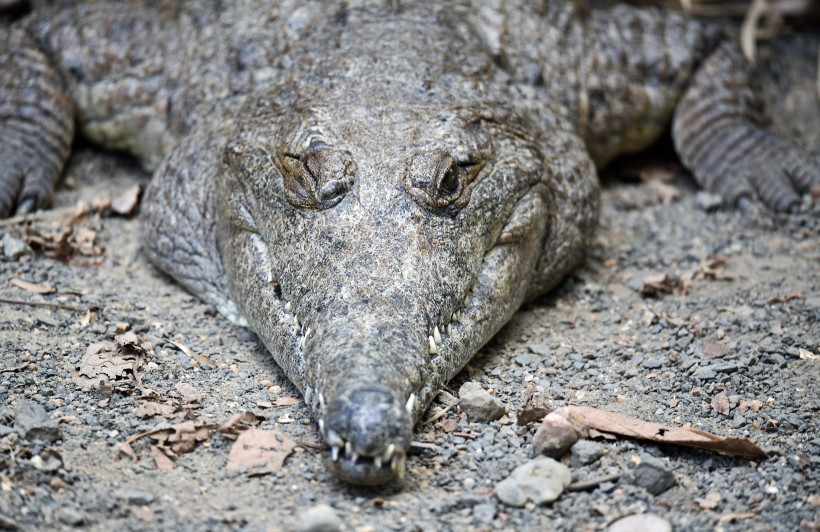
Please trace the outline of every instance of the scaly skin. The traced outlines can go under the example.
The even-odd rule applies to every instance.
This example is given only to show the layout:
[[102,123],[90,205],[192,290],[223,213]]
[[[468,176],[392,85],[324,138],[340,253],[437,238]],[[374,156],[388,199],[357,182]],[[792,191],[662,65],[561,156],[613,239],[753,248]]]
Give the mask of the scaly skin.
[[[309,403],[328,446],[327,464],[343,481],[376,485],[402,475],[414,424],[438,391],[509,318],[523,302],[552,288],[582,257],[597,219],[597,168],[618,154],[644,148],[674,119],[674,136],[683,160],[702,183],[734,203],[757,193],[774,208],[787,210],[818,177],[816,166],[784,141],[766,136],[753,93],[745,91],[751,74],[731,44],[718,45],[718,35],[681,16],[621,7],[603,13],[579,14],[570,2],[383,2],[309,3],[249,0],[218,5],[214,2],[146,2],[146,7],[100,3],[31,16],[4,34],[0,72],[3,148],[0,200],[3,215],[43,205],[60,171],[73,132],[66,117],[75,116],[80,132],[103,146],[131,151],[156,172],[145,201],[145,250],[152,261],[229,318],[253,329]],[[39,183],[37,195],[21,193],[30,181]]]

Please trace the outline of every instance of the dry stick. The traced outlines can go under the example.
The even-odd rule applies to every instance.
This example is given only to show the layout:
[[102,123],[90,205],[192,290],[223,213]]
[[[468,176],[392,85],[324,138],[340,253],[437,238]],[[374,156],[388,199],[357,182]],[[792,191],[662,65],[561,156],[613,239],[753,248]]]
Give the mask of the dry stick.
[[608,482],[613,482],[619,479],[624,474],[620,472],[608,475],[575,482],[569,485],[565,490],[572,491],[582,491],[594,488],[603,483]]
[[55,308],[77,312],[89,312],[90,308],[67,305],[49,302],[43,302],[19,300],[3,298],[0,298],[0,303],[22,305],[40,307],[46,307]]

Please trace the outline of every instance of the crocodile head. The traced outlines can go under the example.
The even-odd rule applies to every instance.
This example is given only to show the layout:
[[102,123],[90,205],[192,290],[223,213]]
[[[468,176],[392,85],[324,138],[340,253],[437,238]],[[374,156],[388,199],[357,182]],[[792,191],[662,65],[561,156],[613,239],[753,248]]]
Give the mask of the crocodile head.
[[[343,74],[326,64],[315,87],[302,82],[265,97],[249,100],[225,154],[218,214],[220,250],[235,303],[310,405],[327,446],[326,465],[342,479],[355,484],[380,484],[402,475],[414,425],[438,392],[508,320],[522,302],[553,281],[542,274],[575,262],[566,248],[568,219],[590,217],[565,191],[574,186],[569,172],[591,176],[594,171],[586,158],[581,170],[562,168],[550,150],[566,149],[571,135],[546,135],[544,124],[511,107],[471,73],[450,71],[434,74],[434,86],[409,63],[411,72],[372,69],[347,62]],[[559,147],[549,148],[547,138],[563,138]],[[387,51],[381,57],[401,58],[402,51]]]

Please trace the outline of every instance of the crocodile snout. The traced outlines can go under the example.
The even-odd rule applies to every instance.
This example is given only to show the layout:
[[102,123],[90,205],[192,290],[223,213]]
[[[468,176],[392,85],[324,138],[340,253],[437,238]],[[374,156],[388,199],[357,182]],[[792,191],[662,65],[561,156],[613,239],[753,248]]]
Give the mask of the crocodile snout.
[[416,399],[400,397],[399,392],[381,384],[355,386],[344,389],[333,397],[328,399],[319,429],[330,448],[325,460],[328,468],[344,481],[361,485],[378,485],[404,476],[406,454],[410,444],[412,432],[412,418],[406,405]]

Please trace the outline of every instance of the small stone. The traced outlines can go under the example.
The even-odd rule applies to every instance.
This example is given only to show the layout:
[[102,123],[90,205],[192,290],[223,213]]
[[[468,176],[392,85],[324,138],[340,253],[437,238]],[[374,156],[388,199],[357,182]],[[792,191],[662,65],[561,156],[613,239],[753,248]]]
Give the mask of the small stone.
[[320,504],[310,508],[302,514],[299,527],[299,532],[335,532],[341,530],[342,523],[335,511],[331,506],[324,504]]
[[579,439],[579,434],[573,425],[563,417],[549,413],[543,420],[536,433],[533,439],[533,452],[534,456],[542,455],[557,458],[563,456],[575,443]]
[[695,200],[696,203],[699,208],[706,212],[712,212],[720,208],[723,203],[722,197],[719,195],[704,191],[701,190],[696,193]]
[[488,393],[476,382],[466,382],[459,390],[459,404],[468,417],[471,421],[484,423],[499,419],[507,414],[507,409],[499,400]]
[[77,510],[69,507],[65,507],[60,509],[58,513],[58,518],[61,523],[71,526],[80,526],[84,524],[85,518],[83,514]]
[[551,458],[540,456],[516,468],[509,477],[496,485],[496,494],[501,501],[509,506],[523,507],[529,500],[538,505],[556,500],[570,483],[571,475],[569,468]]
[[2,244],[3,253],[7,259],[16,260],[22,256],[29,252],[29,246],[22,240],[7,232],[3,237]]
[[19,525],[12,518],[0,513],[0,530],[13,531],[19,530]]
[[46,412],[43,406],[35,402],[25,399],[20,399],[15,410],[15,419],[14,426],[18,433],[26,440],[31,441],[38,440],[49,443],[53,443],[62,438],[62,434],[55,420],[51,419]]
[[630,515],[617,520],[605,529],[608,532],[632,532],[636,531],[647,532],[671,532],[672,528],[671,523],[656,514],[642,514]]
[[496,515],[496,504],[490,503],[482,503],[474,506],[472,510],[473,517],[479,522],[486,525],[492,523]]
[[130,504],[136,506],[147,506],[154,502],[155,496],[149,492],[135,488],[123,487],[114,491],[113,495],[115,498],[126,501]]
[[657,369],[663,367],[663,361],[659,359],[650,358],[643,361],[642,366],[648,369]]
[[571,449],[571,463],[572,467],[578,467],[591,464],[600,459],[603,454],[603,450],[600,444],[586,439],[581,439],[574,444]]
[[464,479],[463,484],[464,489],[469,491],[470,490],[474,489],[477,483],[475,479],[470,477],[468,477]]
[[624,476],[624,481],[644,488],[653,495],[658,495],[676,485],[677,481],[673,473],[666,468],[662,461],[647,454],[641,454],[641,463],[635,468],[628,472]]

